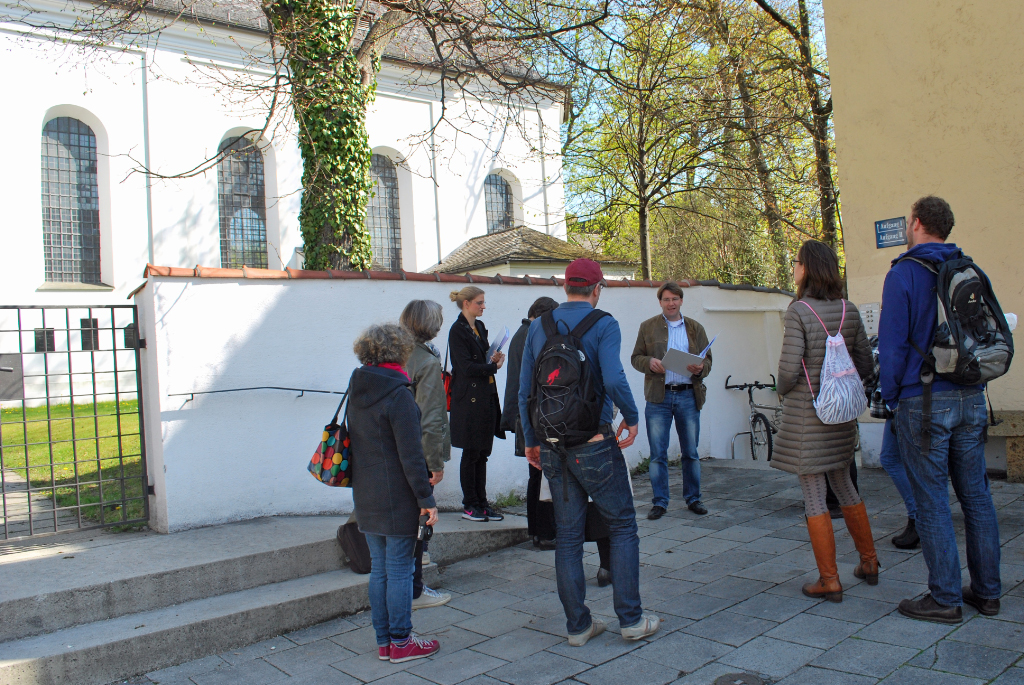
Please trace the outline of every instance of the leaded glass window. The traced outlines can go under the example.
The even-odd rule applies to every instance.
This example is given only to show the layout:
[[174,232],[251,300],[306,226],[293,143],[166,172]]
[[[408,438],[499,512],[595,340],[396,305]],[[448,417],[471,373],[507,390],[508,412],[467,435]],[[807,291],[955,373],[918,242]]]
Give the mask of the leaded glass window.
[[266,269],[268,260],[266,225],[265,177],[263,155],[255,143],[245,137],[230,137],[221,144],[221,151],[228,151],[218,166],[218,183],[221,255],[221,265],[225,268],[240,268],[244,266]]
[[51,282],[74,282],[100,284],[100,235],[96,137],[91,128],[79,120],[68,117],[58,117],[47,122],[43,130],[41,142],[41,189],[44,250],[45,280]]
[[366,226],[371,238],[373,257],[373,268],[377,270],[396,271],[401,270],[401,247],[398,182],[395,164],[386,156],[373,153],[371,161],[371,177],[374,183],[373,194],[367,205]]
[[495,172],[487,176],[485,180],[485,204],[487,227],[487,233],[493,233],[513,226],[513,197],[510,185],[507,180]]

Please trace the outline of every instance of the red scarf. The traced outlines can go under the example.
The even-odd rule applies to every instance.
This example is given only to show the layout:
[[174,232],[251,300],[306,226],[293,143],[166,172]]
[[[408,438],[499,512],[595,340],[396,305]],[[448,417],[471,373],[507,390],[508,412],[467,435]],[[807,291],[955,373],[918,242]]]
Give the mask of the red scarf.
[[408,374],[405,370],[400,364],[392,362],[383,363],[376,365],[380,368],[384,368],[400,372],[404,376],[411,382],[411,379]]

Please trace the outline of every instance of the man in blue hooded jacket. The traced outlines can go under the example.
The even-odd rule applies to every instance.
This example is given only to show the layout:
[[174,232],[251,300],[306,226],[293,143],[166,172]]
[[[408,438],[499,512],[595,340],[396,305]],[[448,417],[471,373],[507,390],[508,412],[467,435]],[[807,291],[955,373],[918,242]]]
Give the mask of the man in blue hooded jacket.
[[[1000,552],[997,520],[986,471],[983,438],[987,420],[983,385],[963,386],[936,377],[933,383],[929,446],[921,444],[923,415],[921,371],[925,353],[930,350],[937,323],[936,275],[917,260],[938,264],[961,255],[957,245],[946,242],[955,222],[948,202],[930,195],[914,203],[907,229],[909,250],[894,261],[884,283],[879,338],[880,381],[883,399],[896,413],[898,442],[917,505],[917,529],[929,574],[929,594],[916,601],[905,599],[899,604],[899,613],[912,618],[950,624],[960,623],[964,601],[986,616],[998,614],[1001,590],[999,570]],[[950,477],[965,519],[967,560],[971,583],[961,588],[961,569],[946,485]]]

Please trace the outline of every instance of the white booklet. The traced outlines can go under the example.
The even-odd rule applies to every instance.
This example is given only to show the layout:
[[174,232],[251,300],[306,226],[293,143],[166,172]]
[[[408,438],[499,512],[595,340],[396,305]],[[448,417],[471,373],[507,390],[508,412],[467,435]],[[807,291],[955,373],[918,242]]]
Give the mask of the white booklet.
[[488,349],[486,357],[488,362],[496,352],[502,350],[508,342],[511,336],[510,331],[506,325],[501,336],[496,336]]
[[686,366],[697,364],[702,364],[710,348],[717,338],[717,334],[708,344],[700,354],[696,355],[675,349],[669,349],[664,357],[661,361],[665,369],[673,372],[685,377],[691,375]]

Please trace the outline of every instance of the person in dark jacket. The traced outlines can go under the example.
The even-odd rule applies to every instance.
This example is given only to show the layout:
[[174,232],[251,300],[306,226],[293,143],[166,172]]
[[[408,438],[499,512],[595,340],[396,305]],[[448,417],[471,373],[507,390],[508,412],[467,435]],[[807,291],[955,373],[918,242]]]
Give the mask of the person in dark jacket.
[[[436,337],[443,324],[443,308],[439,303],[429,300],[412,300],[402,311],[399,322],[412,336],[416,344],[404,367],[411,380],[414,397],[421,413],[422,443],[427,467],[431,475],[430,486],[436,486],[444,477],[444,463],[450,459],[451,445],[445,393],[439,352],[430,341]],[[423,584],[422,575],[423,566],[429,563],[428,541],[424,540],[416,544],[413,584],[413,610],[444,605],[451,599],[451,594],[439,592]]]
[[[522,324],[509,343],[507,376],[505,391],[505,406],[502,414],[501,429],[508,431],[514,431],[516,436],[515,449],[516,456],[525,457],[525,444],[519,411],[518,396],[519,392],[521,363],[531,322],[545,313],[558,308],[558,303],[550,297],[540,297],[532,304],[528,311],[528,318],[522,320]],[[543,472],[528,464],[529,474],[526,503],[527,507],[528,531],[536,547],[548,550],[554,549],[556,532],[552,502],[539,502]]]
[[486,307],[484,291],[474,286],[467,286],[461,290],[452,292],[449,297],[459,308],[461,312],[449,333],[448,348],[452,363],[452,376],[450,417],[452,446],[462,448],[460,471],[464,510],[463,518],[474,521],[502,520],[502,516],[489,505],[486,494],[487,460],[492,450],[493,437],[506,438],[500,426],[501,414],[495,375],[504,363],[505,355],[497,350],[489,359],[485,359],[489,346],[486,327],[479,319]]
[[439,650],[438,641],[421,639],[412,633],[412,576],[419,517],[425,514],[428,526],[437,523],[437,511],[421,442],[420,411],[409,388],[410,380],[403,368],[415,344],[406,329],[394,324],[371,326],[356,340],[354,350],[363,366],[354,371],[350,380],[347,417],[352,453],[352,491],[360,529],[365,534],[371,557],[369,588],[372,620],[381,659],[397,663],[429,656]]
[[[930,195],[914,203],[907,225],[908,251],[895,260],[884,281],[879,333],[880,384],[883,400],[895,412],[899,452],[904,463],[916,505],[916,529],[927,568],[929,593],[917,599],[902,599],[897,610],[906,617],[954,625],[962,621],[962,603],[967,603],[987,617],[999,614],[1001,592],[999,527],[986,470],[984,439],[988,419],[982,385],[960,385],[936,376],[931,386],[929,443],[924,445],[924,389],[921,379],[923,353],[931,349],[937,325],[936,275],[917,260],[938,264],[962,256],[961,250],[948,239],[954,225],[954,215],[947,201]],[[962,570],[948,493],[951,480],[964,519],[969,585],[962,585]]]
[[847,528],[861,560],[852,573],[872,585],[877,585],[879,564],[865,505],[850,478],[849,467],[853,461],[857,430],[855,421],[837,424],[825,424],[819,419],[814,402],[819,395],[828,337],[841,333],[848,353],[862,380],[873,378],[873,362],[863,323],[855,306],[843,298],[843,285],[837,256],[832,248],[820,241],[808,240],[801,247],[792,268],[798,296],[786,311],[784,339],[779,362],[777,389],[784,399],[782,425],[777,436],[771,466],[798,476],[804,498],[806,523],[819,574],[818,581],[805,584],[801,592],[809,597],[841,603],[843,591],[838,574],[833,524],[826,505],[826,481],[830,482],[838,498]]

